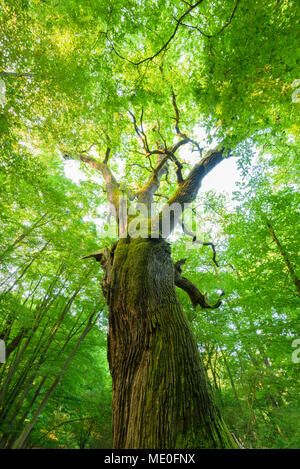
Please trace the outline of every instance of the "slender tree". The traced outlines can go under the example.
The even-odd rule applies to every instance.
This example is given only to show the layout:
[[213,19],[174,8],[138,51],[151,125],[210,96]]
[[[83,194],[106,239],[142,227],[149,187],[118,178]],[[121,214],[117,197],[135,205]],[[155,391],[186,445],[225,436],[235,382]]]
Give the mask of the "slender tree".
[[[13,171],[37,187],[44,184],[43,162],[59,152],[65,159],[77,157],[85,170],[101,175],[99,203],[103,202],[105,192],[118,228],[118,239],[109,249],[106,237],[99,251],[85,256],[97,258],[104,270],[102,288],[109,310],[108,359],[113,382],[113,430],[114,446],[120,448],[229,448],[237,446],[220,415],[201,361],[197,344],[177,297],[175,286],[187,292],[193,305],[209,311],[220,306],[221,300],[211,304],[199,287],[183,274],[184,259],[172,259],[169,240],[188,205],[195,200],[204,177],[234,152],[247,159],[247,144],[270,145],[277,136],[283,150],[299,131],[299,116],[292,100],[292,81],[298,78],[299,52],[297,32],[299,7],[296,2],[220,0],[213,1],[117,0],[86,2],[82,0],[31,2],[15,0],[1,9],[2,49],[9,51],[1,57],[1,77],[6,87],[1,123],[2,173]],[[5,260],[14,255],[30,235],[38,232],[41,219],[29,233],[23,226],[1,250]],[[146,207],[146,213],[136,221],[133,216],[136,202]],[[186,161],[183,152],[187,146],[199,156]],[[152,211],[152,201],[166,199],[157,212]],[[144,228],[136,238],[130,230],[139,223]],[[37,160],[34,148],[48,148]],[[200,126],[204,132],[203,142],[196,138]],[[216,266],[216,252],[213,243],[209,242]],[[95,206],[91,204],[90,215],[95,214]],[[252,399],[256,391],[255,385],[250,394]]]

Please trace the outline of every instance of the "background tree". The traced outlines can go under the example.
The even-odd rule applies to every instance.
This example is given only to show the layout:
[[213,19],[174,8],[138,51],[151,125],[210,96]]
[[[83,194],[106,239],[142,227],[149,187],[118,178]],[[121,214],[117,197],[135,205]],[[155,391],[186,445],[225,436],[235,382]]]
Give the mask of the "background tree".
[[[205,365],[212,382],[220,407],[234,433],[246,447],[297,447],[299,435],[298,418],[298,392],[299,386],[298,365],[292,361],[292,343],[298,336],[299,296],[295,279],[297,275],[298,229],[297,219],[298,195],[293,184],[287,185],[287,179],[291,178],[292,172],[283,171],[283,163],[279,174],[273,170],[276,157],[269,157],[269,162],[262,160],[249,171],[248,163],[243,167],[244,181],[235,193],[233,200],[227,200],[210,192],[200,198],[197,209],[199,221],[203,223],[205,230],[203,237],[208,237],[216,243],[218,268],[213,261],[211,251],[207,248],[195,245],[193,250],[186,250],[186,243],[176,244],[175,251],[187,257],[186,266],[193,282],[202,290],[207,289],[210,293],[209,301],[214,301],[216,297],[216,278],[218,290],[225,289],[221,306],[215,311],[208,310],[206,314],[195,314],[194,310],[185,307],[201,350]],[[277,239],[282,241],[281,250],[269,230],[266,220],[273,224],[273,231],[277,230]],[[295,167],[291,161],[285,160],[286,168]],[[187,299],[181,294],[181,301],[186,305]]]
[[[1,337],[6,343],[6,363],[1,366],[1,447],[23,447],[27,445],[30,434],[48,401],[53,397],[49,410],[38,423],[42,426],[41,434],[36,430],[38,442],[45,433],[44,426],[50,427],[64,419],[78,422],[78,407],[70,410],[61,399],[58,405],[59,388],[68,388],[61,380],[71,380],[73,384],[73,394],[69,393],[75,402],[86,402],[85,410],[81,415],[82,420],[91,423],[91,413],[95,422],[105,410],[105,405],[100,413],[100,402],[108,400],[109,392],[103,393],[107,374],[99,356],[95,362],[95,355],[100,354],[103,358],[103,350],[106,346],[105,334],[106,322],[104,311],[104,302],[96,295],[99,273],[89,266],[83,272],[80,257],[83,243],[88,248],[95,247],[95,227],[91,222],[83,221],[85,214],[90,213],[91,197],[86,195],[81,203],[82,190],[65,178],[62,171],[60,159],[56,158],[48,168],[44,167],[44,180],[30,183],[25,179],[16,181],[16,175],[2,174],[7,196],[1,200],[2,216],[1,259],[1,291],[0,298],[1,320]],[[79,368],[83,373],[90,366],[97,372],[100,385],[99,392],[95,394],[94,381],[86,382],[86,389],[81,388]],[[94,339],[83,348],[81,343],[92,327]],[[77,367],[69,368],[70,362],[78,348]],[[49,433],[54,439],[55,432]]]

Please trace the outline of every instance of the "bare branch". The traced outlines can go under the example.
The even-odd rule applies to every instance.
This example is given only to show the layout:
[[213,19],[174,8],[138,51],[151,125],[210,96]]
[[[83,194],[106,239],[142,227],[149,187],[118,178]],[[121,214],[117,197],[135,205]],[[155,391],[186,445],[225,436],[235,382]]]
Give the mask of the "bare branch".
[[169,155],[171,160],[175,163],[176,167],[176,171],[177,183],[179,185],[183,184],[184,180],[182,174],[183,165],[182,164],[175,156],[173,152],[167,150],[165,154]]
[[[213,309],[218,308],[221,304],[220,298],[215,305],[209,305],[206,301],[205,295],[203,295],[197,287],[189,280],[181,275],[182,271],[181,266],[186,262],[186,258],[175,263],[174,266],[175,275],[174,277],[175,285],[180,288],[184,290],[189,296],[191,301],[194,308],[199,305],[204,309]],[[223,292],[221,296],[224,294]]]
[[[160,127],[160,123],[158,119],[157,122],[157,126],[152,130],[156,132],[157,132],[157,133],[162,141],[163,143],[163,148],[166,149],[167,149],[168,146],[166,141],[161,132]],[[157,148],[161,147],[159,146],[159,142],[157,140],[156,145],[157,143]]]
[[200,153],[201,157],[202,155],[202,149],[197,142],[188,137],[188,136],[180,131],[179,126],[180,116],[179,111],[176,100],[176,96],[174,91],[172,87],[172,102],[175,113],[175,128],[177,135],[181,137],[182,139],[171,147],[170,151],[174,153],[183,145],[190,143],[196,146],[196,147]]
[[182,20],[193,10],[203,2],[203,0],[200,0],[193,5],[191,5],[187,11],[183,13],[177,22],[177,23],[174,30],[172,34],[166,42],[156,53],[151,56],[147,58],[143,59],[135,64],[137,66],[147,61],[151,61],[152,60],[156,57],[164,50],[165,50],[171,41],[175,36],[177,32],[179,26]]
[[110,147],[107,147],[106,152],[105,159],[104,157],[103,163],[106,164],[108,163],[108,161],[110,154],[111,150]]
[[184,183],[175,193],[169,200],[169,204],[176,202],[182,204],[186,203],[187,204],[192,202],[196,197],[202,181],[205,176],[216,166],[224,159],[224,148],[209,151],[201,160],[199,163],[194,166],[189,175],[186,179]]
[[138,163],[131,163],[126,165],[129,167],[136,166],[137,166],[141,168],[142,169],[146,170],[146,171],[151,173],[151,170],[145,166]]
[[152,201],[155,194],[159,187],[162,176],[167,173],[167,163],[169,156],[162,153],[158,153],[157,162],[156,166],[152,172],[147,182],[144,186],[138,193],[138,203],[144,203],[150,211]]
[[213,254],[212,259],[214,263],[218,268],[219,266],[219,265],[216,259],[216,252],[215,245],[211,242],[203,242],[199,240],[197,240],[197,237],[192,233],[187,230],[183,222],[182,221],[181,225],[184,233],[193,238],[193,243],[201,244],[201,245],[205,246],[209,246],[212,248]]
[[[102,162],[98,162],[97,160],[90,156],[86,155],[82,153],[77,154],[76,157],[85,163],[89,164],[92,168],[101,173],[106,183],[107,197],[109,202],[114,206],[115,210],[115,215],[117,223],[119,224],[119,207],[120,201],[123,196],[123,194],[120,189],[119,184],[115,178],[109,167],[107,163],[109,158],[110,153],[110,149],[108,146],[104,160]],[[69,154],[65,154],[62,156],[66,159],[73,159],[74,157]]]
[[179,126],[180,116],[176,100],[176,96],[172,87],[172,101],[175,113],[175,127],[177,135],[184,139],[188,139],[187,135],[184,134],[180,131]]
[[146,155],[150,153],[149,147],[148,144],[147,137],[143,129],[142,119],[143,115],[143,111],[142,109],[141,118],[141,126],[140,128],[138,127],[135,115],[130,111],[128,111],[133,120],[133,124],[135,129],[135,131],[140,140],[141,140],[144,151]]
[[7,72],[4,71],[0,72],[0,77],[17,78],[23,77],[27,77],[31,78],[35,76],[35,74],[31,73],[25,73]]
[[219,35],[230,25],[233,18],[236,12],[239,2],[239,0],[237,0],[234,8],[230,17],[227,22],[223,25],[221,29],[214,34],[210,34],[206,33],[203,31],[197,26],[192,25],[188,24],[182,23],[182,21],[174,19],[179,23],[176,24],[183,26],[193,29],[197,30],[202,35],[207,38],[211,38],[215,37]]
[[[195,165],[186,179],[181,183],[176,191],[153,221],[153,225],[161,234],[162,221],[166,213],[170,213],[170,208],[174,204],[180,204],[182,212],[186,207],[186,205],[192,202],[196,197],[202,181],[205,176],[224,159],[224,148],[219,149],[216,149],[209,152],[204,156],[199,163]],[[174,229],[181,217],[181,213],[177,210],[172,215],[170,221],[169,232],[163,235],[168,236]]]

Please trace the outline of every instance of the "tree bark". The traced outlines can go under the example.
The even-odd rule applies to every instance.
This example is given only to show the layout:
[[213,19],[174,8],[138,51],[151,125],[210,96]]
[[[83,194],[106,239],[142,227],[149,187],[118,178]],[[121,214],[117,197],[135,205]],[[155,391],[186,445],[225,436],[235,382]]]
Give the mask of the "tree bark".
[[169,244],[164,239],[132,239],[126,238],[119,241],[113,251],[106,250],[96,259],[100,261],[107,272],[101,285],[109,307],[108,358],[113,384],[113,439],[115,448],[149,448],[156,449],[179,448],[236,448],[237,444],[224,423],[215,402],[200,356],[196,342],[175,293],[175,269],[171,257]]
[[[176,166],[178,188],[159,213],[151,218],[151,237],[137,238],[122,236],[110,251],[107,247],[84,257],[93,257],[102,264],[106,272],[101,286],[109,308],[108,357],[113,387],[112,419],[113,423],[113,443],[115,448],[147,449],[196,448],[238,448],[237,444],[227,428],[216,405],[195,339],[175,293],[175,284],[188,293],[194,305],[200,304],[202,308],[210,307],[201,293],[195,286],[181,275],[180,263],[173,264],[169,245],[165,240],[173,230],[187,205],[195,199],[203,179],[224,157],[224,148],[209,151],[191,171],[184,181],[182,174],[182,165],[174,154],[180,146],[193,141],[178,131],[179,115],[176,111],[176,131],[182,140],[169,148],[150,150],[143,129],[139,129],[133,116],[136,131],[143,144],[146,156],[158,154],[157,165],[146,184],[138,193],[138,201],[149,207],[166,167],[167,160],[173,161]],[[107,166],[107,158],[101,163],[95,162],[94,158],[78,156],[101,173],[107,185],[108,200],[113,203],[117,213],[120,187]],[[164,215],[170,216],[168,227],[164,229]],[[182,210],[169,211],[173,204],[177,204]],[[120,227],[118,215],[119,233],[125,233]]]

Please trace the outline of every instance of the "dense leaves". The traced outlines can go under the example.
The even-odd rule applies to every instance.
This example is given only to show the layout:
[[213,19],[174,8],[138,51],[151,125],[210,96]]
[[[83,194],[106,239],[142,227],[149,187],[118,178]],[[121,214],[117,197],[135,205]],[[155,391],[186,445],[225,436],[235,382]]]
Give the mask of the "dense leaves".
[[[183,272],[205,293],[209,303],[214,305],[221,295],[222,305],[216,310],[193,308],[184,292],[177,291],[193,329],[220,406],[232,432],[246,447],[299,447],[299,364],[292,360],[292,342],[299,337],[299,236],[297,180],[299,145],[299,108],[293,83],[299,78],[299,2],[292,0],[244,1],[238,0],[189,2],[160,0],[102,1],[13,0],[0,2],[0,77],[1,81],[0,120],[0,263],[0,337],[6,341],[7,362],[0,365],[1,447],[63,447],[68,448],[111,447],[111,386],[106,356],[106,307],[99,283],[103,275],[95,261],[81,259],[85,254],[108,245],[115,237],[112,230],[107,233],[106,187],[102,177],[83,160],[90,156],[100,163],[110,147],[110,167],[118,179],[122,193],[133,194],[143,186],[157,162],[157,151],[172,146],[181,132],[191,140],[177,152],[184,178],[205,150],[221,145],[231,149],[239,168],[239,186],[230,200],[220,188],[199,195],[192,208],[194,228],[203,230],[197,241],[215,244],[217,262],[213,262],[213,246],[196,243],[179,228],[171,237],[174,260],[187,259]],[[178,177],[173,159],[154,199],[160,208],[176,189]]]

